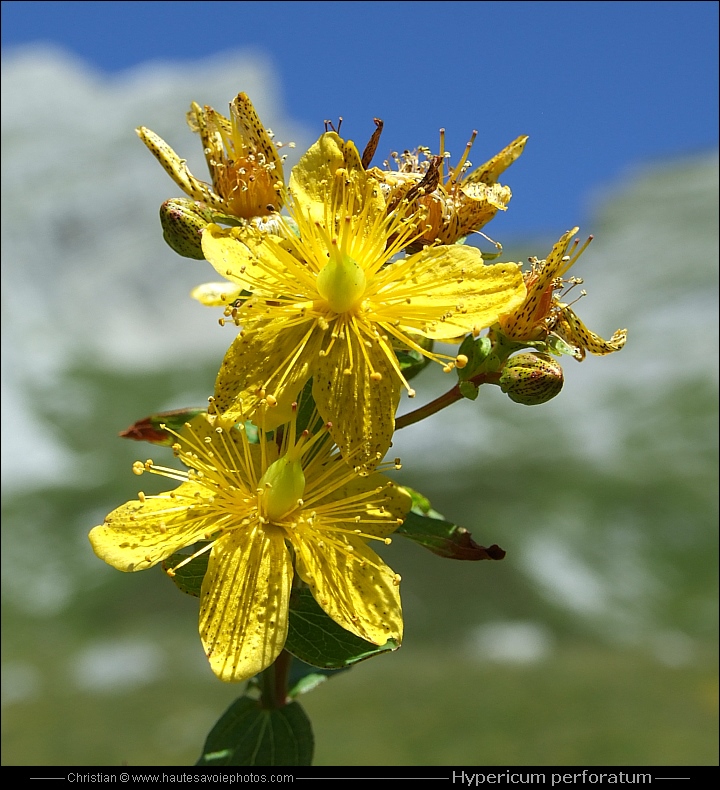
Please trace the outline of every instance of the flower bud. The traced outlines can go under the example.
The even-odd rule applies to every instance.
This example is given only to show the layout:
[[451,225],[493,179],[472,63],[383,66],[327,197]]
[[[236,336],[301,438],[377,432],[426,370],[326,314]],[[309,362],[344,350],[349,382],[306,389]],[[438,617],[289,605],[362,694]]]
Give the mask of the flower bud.
[[502,390],[515,402],[527,405],[535,405],[544,403],[552,399],[561,391],[563,384],[563,371],[559,363],[553,357],[544,354],[522,353],[509,359],[504,367],[499,380],[499,384]]
[[204,260],[201,242],[201,232],[213,219],[214,213],[202,202],[183,199],[172,199],[164,202],[160,209],[160,218],[165,241],[173,250],[182,256],[198,260]]

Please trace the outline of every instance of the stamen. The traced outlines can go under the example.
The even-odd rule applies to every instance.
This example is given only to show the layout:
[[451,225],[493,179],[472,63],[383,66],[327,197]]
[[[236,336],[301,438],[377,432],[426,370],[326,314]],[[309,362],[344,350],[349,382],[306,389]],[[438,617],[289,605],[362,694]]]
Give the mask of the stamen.
[[478,133],[477,130],[473,130],[471,138],[466,145],[464,152],[460,160],[448,178],[448,184],[454,184],[457,180],[462,171]]
[[439,169],[440,177],[440,183],[445,184],[444,171],[445,149],[445,130],[446,129],[442,128],[439,130],[440,134],[440,138],[439,155],[441,158]]
[[464,369],[467,365],[469,360],[467,356],[463,354],[458,354],[455,359],[455,364],[458,369]]
[[[199,550],[182,561],[177,565],[167,571],[168,575],[174,576],[177,571],[178,570],[186,565],[190,562],[213,548],[214,543],[210,543]],[[171,575],[170,570],[173,570]]]

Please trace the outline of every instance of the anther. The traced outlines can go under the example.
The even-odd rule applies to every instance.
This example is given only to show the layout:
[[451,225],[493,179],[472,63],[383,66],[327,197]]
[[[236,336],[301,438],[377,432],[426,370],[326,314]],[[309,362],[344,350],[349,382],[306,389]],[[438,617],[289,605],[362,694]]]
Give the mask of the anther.
[[463,354],[458,354],[455,359],[455,363],[457,368],[462,369],[467,365],[469,360],[467,356]]
[[139,501],[142,503],[144,503],[146,501],[146,497],[144,493],[145,492],[140,491],[137,496]]
[[378,382],[382,380],[382,374],[376,371],[370,375],[370,379],[374,381]]

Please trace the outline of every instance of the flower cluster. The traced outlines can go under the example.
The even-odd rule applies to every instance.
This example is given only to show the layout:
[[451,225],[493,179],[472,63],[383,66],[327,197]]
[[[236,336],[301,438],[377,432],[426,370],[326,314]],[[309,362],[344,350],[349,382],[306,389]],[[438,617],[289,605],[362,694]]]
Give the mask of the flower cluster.
[[178,481],[178,487],[153,497],[143,494],[114,511],[89,534],[95,554],[121,571],[137,571],[162,562],[170,576],[201,557],[208,561],[200,591],[200,635],[212,669],[222,680],[245,680],[273,664],[287,642],[291,591],[308,588],[324,614],[346,631],[376,646],[403,639],[398,577],[369,545],[385,541],[403,524],[415,500],[380,472],[400,461],[383,462],[392,442],[401,395],[416,396],[409,380],[431,361],[457,377],[457,397],[474,397],[480,384],[495,383],[516,402],[535,405],[558,394],[563,371],[551,355],[606,354],[623,347],[625,330],[606,341],[588,330],[561,297],[564,289],[580,281],[562,279],[579,256],[574,230],[564,234],[545,260],[532,259],[528,273],[517,262],[487,263],[479,249],[463,242],[508,206],[512,192],[497,180],[520,155],[528,138],[522,136],[475,170],[468,159],[476,133],[455,167],[447,168],[443,132],[437,154],[425,148],[392,157],[395,166],[370,167],[382,122],[362,153],[336,131],[327,131],[302,155],[285,182],[282,156],[244,93],[230,104],[230,118],[193,103],[187,121],[202,140],[212,184],[196,179],[179,156],[155,133],[141,126],[139,136],[187,196],[164,202],[160,212],[165,239],[179,254],[207,261],[224,280],[199,285],[191,295],[205,305],[222,309],[221,323],[235,329],[207,411],[186,413],[187,419],[136,423],[132,436],[170,445],[186,472],[145,460],[133,469]]

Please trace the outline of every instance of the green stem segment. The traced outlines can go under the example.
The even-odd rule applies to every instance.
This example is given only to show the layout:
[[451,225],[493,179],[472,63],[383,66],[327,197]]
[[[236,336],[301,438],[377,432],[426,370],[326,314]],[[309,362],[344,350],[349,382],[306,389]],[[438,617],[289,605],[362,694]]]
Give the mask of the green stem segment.
[[[453,388],[429,403],[413,411],[401,416],[396,420],[395,427],[396,430],[416,423],[436,413],[464,397],[461,393],[457,383]],[[490,372],[486,373],[480,373],[467,380],[478,386],[485,383],[498,383],[500,376],[500,372]]]

